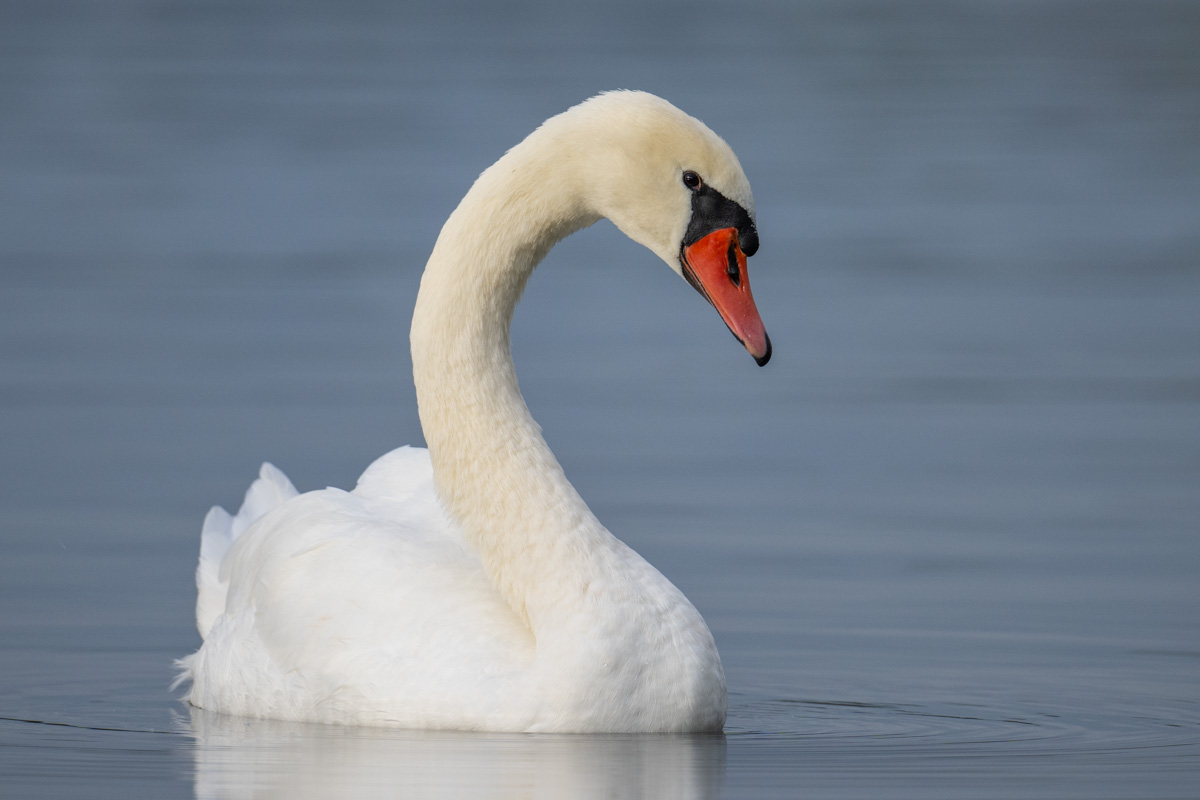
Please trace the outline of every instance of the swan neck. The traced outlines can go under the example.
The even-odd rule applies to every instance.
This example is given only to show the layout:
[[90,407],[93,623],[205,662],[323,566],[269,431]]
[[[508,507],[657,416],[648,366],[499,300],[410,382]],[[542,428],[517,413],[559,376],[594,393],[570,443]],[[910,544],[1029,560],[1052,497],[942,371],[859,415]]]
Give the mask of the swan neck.
[[508,602],[533,628],[565,605],[566,595],[582,591],[588,582],[585,553],[612,540],[570,484],[530,414],[520,392],[510,351],[510,322],[529,274],[558,240],[598,219],[574,190],[569,168],[555,158],[555,149],[534,141],[536,133],[483,173],[444,226],[423,275],[411,331],[412,356],[419,411],[440,498]]

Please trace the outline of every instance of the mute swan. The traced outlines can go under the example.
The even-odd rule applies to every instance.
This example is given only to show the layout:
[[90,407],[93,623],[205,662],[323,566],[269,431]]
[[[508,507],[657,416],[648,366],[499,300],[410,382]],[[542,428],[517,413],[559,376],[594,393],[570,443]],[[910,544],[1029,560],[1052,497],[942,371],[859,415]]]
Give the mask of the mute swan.
[[215,507],[205,519],[197,577],[200,650],[178,662],[191,705],[226,713],[301,721],[468,730],[566,732],[718,732],[726,715],[726,684],[717,649],[702,616],[673,584],[602,526],[565,477],[519,393],[510,351],[508,324],[531,271],[558,240],[605,217],[663,259],[710,302],[760,366],[772,351],[748,284],[745,259],[759,246],[750,186],[732,149],[704,125],[653,94],[623,91],[601,94],[548,120],[481,175],[442,228],[422,278],[410,331],[414,379],[427,450],[403,447],[373,462],[350,493],[331,488],[299,495],[282,473],[266,463],[235,518]]

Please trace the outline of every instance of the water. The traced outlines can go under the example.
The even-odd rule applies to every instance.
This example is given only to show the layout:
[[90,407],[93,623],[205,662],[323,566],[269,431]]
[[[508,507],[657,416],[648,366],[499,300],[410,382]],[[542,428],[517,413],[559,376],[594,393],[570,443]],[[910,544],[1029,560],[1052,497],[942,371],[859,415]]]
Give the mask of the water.
[[[1200,13],[1191,3],[853,3],[486,4],[42,3],[0,8],[0,734],[0,773],[6,797],[494,796],[515,797],[1194,797],[1200,782],[1200,120]],[[349,484],[372,458],[399,443],[420,442],[404,340],[419,271],[439,226],[476,174],[542,119],[603,88],[654,90],[707,121],[734,145],[755,187],[763,246],[749,266],[776,357],[759,371],[690,288],[605,224],[565,242],[533,280],[513,333],[523,391],[570,475],[603,521],[678,583],[711,622],[732,689],[725,737],[541,737],[359,730],[226,719],[190,710],[173,699],[171,660],[196,648],[192,579],[200,520],[210,503],[236,504],[262,459],[272,459],[302,488]]]

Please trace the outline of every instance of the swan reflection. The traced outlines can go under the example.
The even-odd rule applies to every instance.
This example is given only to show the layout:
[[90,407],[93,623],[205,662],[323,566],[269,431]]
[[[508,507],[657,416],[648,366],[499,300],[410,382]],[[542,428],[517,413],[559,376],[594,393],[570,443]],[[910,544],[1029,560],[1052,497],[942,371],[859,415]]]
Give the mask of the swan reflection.
[[280,797],[299,798],[406,797],[439,798],[681,798],[717,798],[724,772],[725,738],[721,735],[558,735],[469,733],[342,727],[239,718],[191,708],[191,718],[181,723],[195,737],[195,796],[200,799]]

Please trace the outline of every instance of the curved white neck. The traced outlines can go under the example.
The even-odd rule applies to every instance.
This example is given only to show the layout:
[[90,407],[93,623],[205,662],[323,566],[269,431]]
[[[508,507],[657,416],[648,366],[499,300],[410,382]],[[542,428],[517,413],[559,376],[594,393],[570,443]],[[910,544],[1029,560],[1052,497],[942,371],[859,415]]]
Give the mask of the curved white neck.
[[537,631],[540,623],[569,606],[586,590],[594,556],[616,544],[570,484],[527,409],[518,386],[510,349],[510,324],[513,311],[531,271],[559,239],[600,219],[600,214],[588,209],[572,178],[569,155],[561,153],[555,139],[534,134],[483,173],[442,229],[422,279],[411,330],[413,369],[420,415],[440,497],[510,605]]

